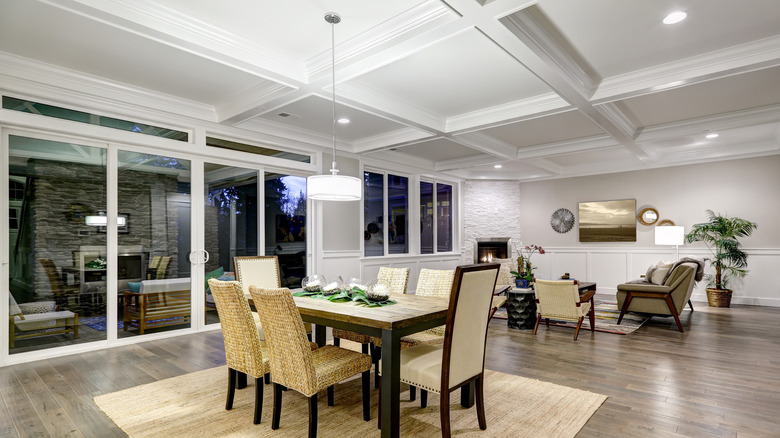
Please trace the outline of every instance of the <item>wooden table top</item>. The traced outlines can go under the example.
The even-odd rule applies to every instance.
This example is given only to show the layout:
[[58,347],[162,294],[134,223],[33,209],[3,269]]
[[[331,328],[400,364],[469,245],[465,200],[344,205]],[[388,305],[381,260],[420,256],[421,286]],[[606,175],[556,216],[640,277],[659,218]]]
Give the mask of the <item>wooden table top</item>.
[[427,321],[445,318],[448,312],[449,300],[442,298],[417,296],[406,294],[394,294],[390,296],[397,304],[379,307],[365,307],[352,302],[336,303],[323,299],[316,299],[308,297],[294,297],[295,302],[302,316],[310,316],[351,323],[384,330],[386,329],[395,330]]

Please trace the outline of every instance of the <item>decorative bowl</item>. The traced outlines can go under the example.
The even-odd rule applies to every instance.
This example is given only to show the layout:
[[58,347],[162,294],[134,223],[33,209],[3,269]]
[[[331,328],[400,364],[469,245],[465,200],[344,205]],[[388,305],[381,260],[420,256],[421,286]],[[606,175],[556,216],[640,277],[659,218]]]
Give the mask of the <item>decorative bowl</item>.
[[389,299],[390,294],[391,290],[389,286],[383,283],[375,283],[366,291],[366,295],[369,300],[376,301],[385,301]]
[[309,292],[319,292],[322,288],[327,282],[324,276],[316,274],[305,277],[304,278],[301,283],[304,291]]
[[323,285],[321,288],[321,291],[323,295],[333,295],[341,291],[341,286],[338,281],[333,281]]

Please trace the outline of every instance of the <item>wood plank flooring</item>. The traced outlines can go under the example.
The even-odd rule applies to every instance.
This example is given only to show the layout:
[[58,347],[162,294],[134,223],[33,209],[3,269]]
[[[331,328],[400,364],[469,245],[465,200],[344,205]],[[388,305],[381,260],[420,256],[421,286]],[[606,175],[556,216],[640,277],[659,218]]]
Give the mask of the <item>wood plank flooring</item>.
[[[780,322],[780,308],[737,306],[727,309],[709,309],[705,303],[694,303],[695,313],[685,309],[681,318],[686,333],[678,333],[672,318],[654,318],[637,331],[627,336],[585,331],[573,342],[573,329],[541,326],[536,337],[529,331],[506,328],[506,321],[494,319],[490,325],[486,368],[600,393],[610,396],[581,431],[577,437],[780,437]],[[221,333],[216,331],[138,344],[0,368],[0,437],[121,437],[125,435],[94,405],[93,396],[224,364],[224,354]]]

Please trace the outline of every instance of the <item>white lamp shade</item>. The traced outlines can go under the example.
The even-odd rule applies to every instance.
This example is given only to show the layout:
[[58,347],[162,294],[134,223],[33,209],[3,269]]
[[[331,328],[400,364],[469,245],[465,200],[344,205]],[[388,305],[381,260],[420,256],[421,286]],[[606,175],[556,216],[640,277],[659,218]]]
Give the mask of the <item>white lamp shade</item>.
[[655,245],[684,245],[684,226],[657,226],[655,229]]
[[315,200],[342,201],[353,201],[362,199],[362,181],[358,178],[354,177],[330,174],[332,175],[316,175],[307,177],[307,198]]
[[[103,215],[99,215],[95,216],[86,216],[85,219],[86,225],[91,226],[107,226],[107,216]],[[117,226],[121,227],[126,225],[126,216],[117,216]]]

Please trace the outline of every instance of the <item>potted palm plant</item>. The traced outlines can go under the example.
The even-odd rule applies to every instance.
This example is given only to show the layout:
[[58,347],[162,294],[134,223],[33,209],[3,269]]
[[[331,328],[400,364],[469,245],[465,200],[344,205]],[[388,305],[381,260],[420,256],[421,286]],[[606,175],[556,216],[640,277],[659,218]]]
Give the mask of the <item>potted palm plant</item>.
[[747,255],[741,248],[741,244],[738,239],[749,236],[757,228],[757,224],[740,218],[729,218],[715,213],[711,210],[706,210],[709,221],[693,225],[691,231],[685,236],[686,242],[691,243],[700,241],[705,243],[711,253],[711,257],[705,258],[715,270],[715,276],[710,274],[706,276],[708,302],[711,307],[729,307],[733,290],[727,288],[731,277],[744,277],[747,273]]

